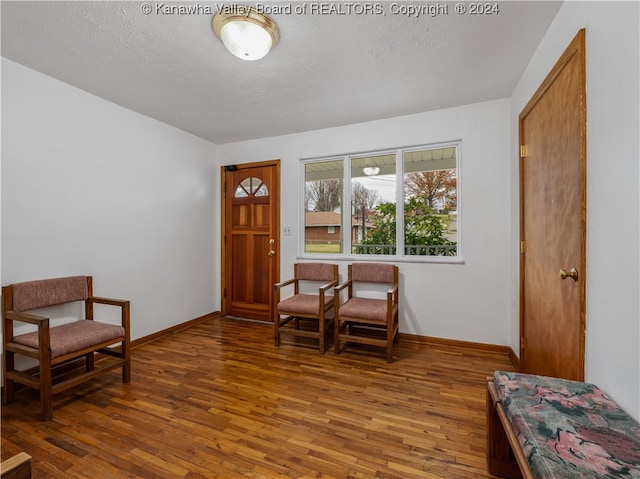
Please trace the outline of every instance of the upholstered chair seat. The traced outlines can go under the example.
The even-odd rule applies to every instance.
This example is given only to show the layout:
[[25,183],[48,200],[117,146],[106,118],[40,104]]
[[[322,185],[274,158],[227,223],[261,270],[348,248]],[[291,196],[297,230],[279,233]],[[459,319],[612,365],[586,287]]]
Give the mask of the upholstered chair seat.
[[357,317],[367,321],[379,321],[384,324],[386,324],[387,312],[387,301],[382,299],[365,298],[355,297],[340,307],[340,312],[342,316],[349,317]]
[[[125,335],[125,329],[124,327],[91,320],[80,320],[50,328],[50,338],[51,358],[57,358],[90,347],[94,345],[113,341]],[[38,332],[33,332],[14,336],[13,341],[14,343],[38,349]]]
[[[304,294],[297,294],[280,302],[277,306],[278,310],[282,313],[299,313],[311,315],[319,315],[322,308],[322,304],[319,301],[318,295]],[[327,294],[324,298],[324,304],[325,308],[333,305],[333,297]]]

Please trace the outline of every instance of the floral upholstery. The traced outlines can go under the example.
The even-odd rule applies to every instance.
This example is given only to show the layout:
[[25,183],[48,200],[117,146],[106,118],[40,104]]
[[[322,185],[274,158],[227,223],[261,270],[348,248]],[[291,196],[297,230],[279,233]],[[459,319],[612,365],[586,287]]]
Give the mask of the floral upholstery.
[[601,390],[592,384],[534,375],[496,371],[493,376],[498,395],[534,476],[538,478],[567,479],[640,478],[640,424],[632,418]]
[[[121,326],[108,324],[91,320],[80,320],[50,328],[50,337],[51,357],[55,358],[99,344],[112,340],[119,343],[125,335],[125,328]],[[15,335],[12,342],[34,348],[38,348],[38,332]]]

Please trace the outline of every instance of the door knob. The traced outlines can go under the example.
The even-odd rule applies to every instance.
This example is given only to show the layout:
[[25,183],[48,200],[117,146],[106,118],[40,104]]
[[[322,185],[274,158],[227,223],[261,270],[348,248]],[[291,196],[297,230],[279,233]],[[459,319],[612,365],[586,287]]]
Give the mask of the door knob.
[[271,257],[275,255],[275,251],[271,250],[268,252],[268,256],[272,256]]
[[564,269],[560,269],[560,276],[563,280],[567,278],[567,277],[571,277],[572,278],[574,282],[578,280],[578,271],[574,268],[570,268],[572,269],[568,272]]

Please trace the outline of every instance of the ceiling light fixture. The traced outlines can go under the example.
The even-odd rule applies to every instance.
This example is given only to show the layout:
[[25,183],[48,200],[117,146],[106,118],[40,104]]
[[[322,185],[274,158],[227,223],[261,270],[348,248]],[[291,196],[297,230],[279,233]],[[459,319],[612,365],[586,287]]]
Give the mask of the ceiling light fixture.
[[227,49],[238,58],[251,61],[263,58],[279,41],[279,30],[276,24],[268,17],[257,12],[255,8],[241,5],[222,6],[212,20],[212,26],[215,33],[222,41]]
[[377,175],[380,171],[380,168],[378,167],[364,167],[363,169],[363,173],[367,176],[373,176]]

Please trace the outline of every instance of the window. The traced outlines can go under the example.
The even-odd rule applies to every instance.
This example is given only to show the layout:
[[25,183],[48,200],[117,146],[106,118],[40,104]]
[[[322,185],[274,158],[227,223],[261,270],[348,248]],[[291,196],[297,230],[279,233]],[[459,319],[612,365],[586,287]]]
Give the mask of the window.
[[234,195],[237,198],[256,196],[269,196],[268,190],[266,186],[260,178],[254,177],[246,178],[236,187]]
[[404,225],[404,247],[406,255],[457,256],[457,170],[456,166],[457,146],[430,148],[403,151]]
[[324,159],[303,160],[304,182],[304,231],[301,236],[304,240],[303,253],[310,255],[334,255],[360,257],[367,255],[383,256],[392,259],[404,258],[416,260],[448,261],[461,258],[458,243],[459,232],[458,203],[459,196],[458,182],[459,142],[398,149],[378,152],[348,155]]
[[[304,207],[305,214],[304,223],[304,252],[311,254],[339,254],[343,252],[342,210],[344,163],[343,159],[332,159],[315,162],[306,162],[304,169]],[[334,226],[334,233],[329,236],[329,226]]]

